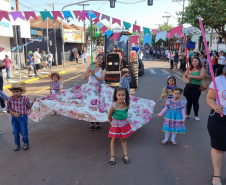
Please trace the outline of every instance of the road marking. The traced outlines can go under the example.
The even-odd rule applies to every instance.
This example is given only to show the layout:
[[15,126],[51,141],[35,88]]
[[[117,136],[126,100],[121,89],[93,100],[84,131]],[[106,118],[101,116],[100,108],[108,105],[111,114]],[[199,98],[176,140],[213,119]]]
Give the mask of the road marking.
[[[42,89],[41,90],[29,92],[25,92],[28,93],[37,93],[41,92],[50,88],[51,87],[47,87]],[[84,74],[81,74],[76,76],[63,81],[61,82],[66,82],[70,80],[78,77]]]
[[155,74],[157,73],[153,70],[155,69],[149,69],[149,70],[151,74]]
[[180,73],[181,72],[175,71],[173,71],[179,75],[184,75]]
[[164,74],[171,74],[169,72],[164,69],[161,69]]

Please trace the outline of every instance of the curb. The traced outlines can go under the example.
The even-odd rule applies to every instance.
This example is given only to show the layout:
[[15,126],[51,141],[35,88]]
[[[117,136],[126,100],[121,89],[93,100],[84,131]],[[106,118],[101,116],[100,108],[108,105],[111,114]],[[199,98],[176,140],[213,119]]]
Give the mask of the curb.
[[[20,84],[24,84],[38,80],[43,79],[49,77],[49,75],[42,75],[44,76],[36,77],[28,80],[17,82]],[[64,71],[66,70],[63,70],[58,73],[63,74],[68,73],[72,71],[78,69],[76,68],[74,69]],[[6,89],[11,87],[11,85],[10,85],[3,86],[3,89]]]

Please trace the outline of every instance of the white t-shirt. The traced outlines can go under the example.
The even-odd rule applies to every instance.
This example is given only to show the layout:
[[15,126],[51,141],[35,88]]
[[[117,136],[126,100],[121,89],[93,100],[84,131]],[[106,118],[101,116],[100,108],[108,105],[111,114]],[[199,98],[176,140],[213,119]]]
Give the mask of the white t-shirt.
[[143,57],[143,53],[142,53],[140,54],[139,55],[139,59],[141,59],[141,61]]
[[83,54],[82,57],[82,59],[86,59],[87,55],[85,54]]
[[[225,106],[224,107],[223,110],[223,114],[226,115],[226,76],[222,75],[223,76],[216,77],[216,84],[218,91],[218,93],[221,105]],[[210,89],[214,90],[214,87],[213,82],[212,82],[209,87]],[[216,104],[218,104],[217,102],[216,100]]]
[[169,50],[166,50],[165,53],[167,56],[169,52]]
[[52,54],[48,54],[48,61],[52,61],[53,59],[53,55]]
[[223,65],[225,64],[225,57],[223,56],[218,57],[222,59],[220,60],[218,60],[218,64]]
[[205,65],[206,60],[207,62],[206,58],[200,58],[200,60],[202,64],[203,68]]
[[149,50],[146,50],[146,53],[149,53]]
[[41,55],[36,51],[34,53],[34,64],[38,64],[42,62],[41,61],[40,58],[41,60]]

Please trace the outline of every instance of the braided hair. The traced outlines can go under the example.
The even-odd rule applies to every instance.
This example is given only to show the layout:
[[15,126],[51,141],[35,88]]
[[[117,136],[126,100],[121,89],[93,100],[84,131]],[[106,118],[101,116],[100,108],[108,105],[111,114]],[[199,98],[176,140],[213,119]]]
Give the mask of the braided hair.
[[116,94],[117,96],[117,92],[121,90],[125,91],[126,97],[125,101],[128,106],[130,105],[130,98],[129,93],[127,89],[128,88],[119,87],[115,89],[113,96],[113,101],[116,102],[118,100]]

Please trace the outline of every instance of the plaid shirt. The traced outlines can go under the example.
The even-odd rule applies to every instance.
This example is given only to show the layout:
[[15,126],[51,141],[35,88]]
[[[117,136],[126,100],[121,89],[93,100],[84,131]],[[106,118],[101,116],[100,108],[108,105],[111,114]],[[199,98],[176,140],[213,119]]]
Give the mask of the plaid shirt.
[[13,96],[10,97],[8,101],[7,108],[8,114],[11,110],[18,113],[22,115],[27,115],[29,113],[30,109],[30,102],[28,97],[26,96],[21,95],[17,101]]
[[130,94],[130,87],[129,83],[131,82],[131,77],[130,74],[128,78],[126,78],[123,76],[121,77],[120,82],[120,87],[127,88],[127,89]]
[[9,100],[9,97],[0,90],[0,98],[1,98],[7,101]]

